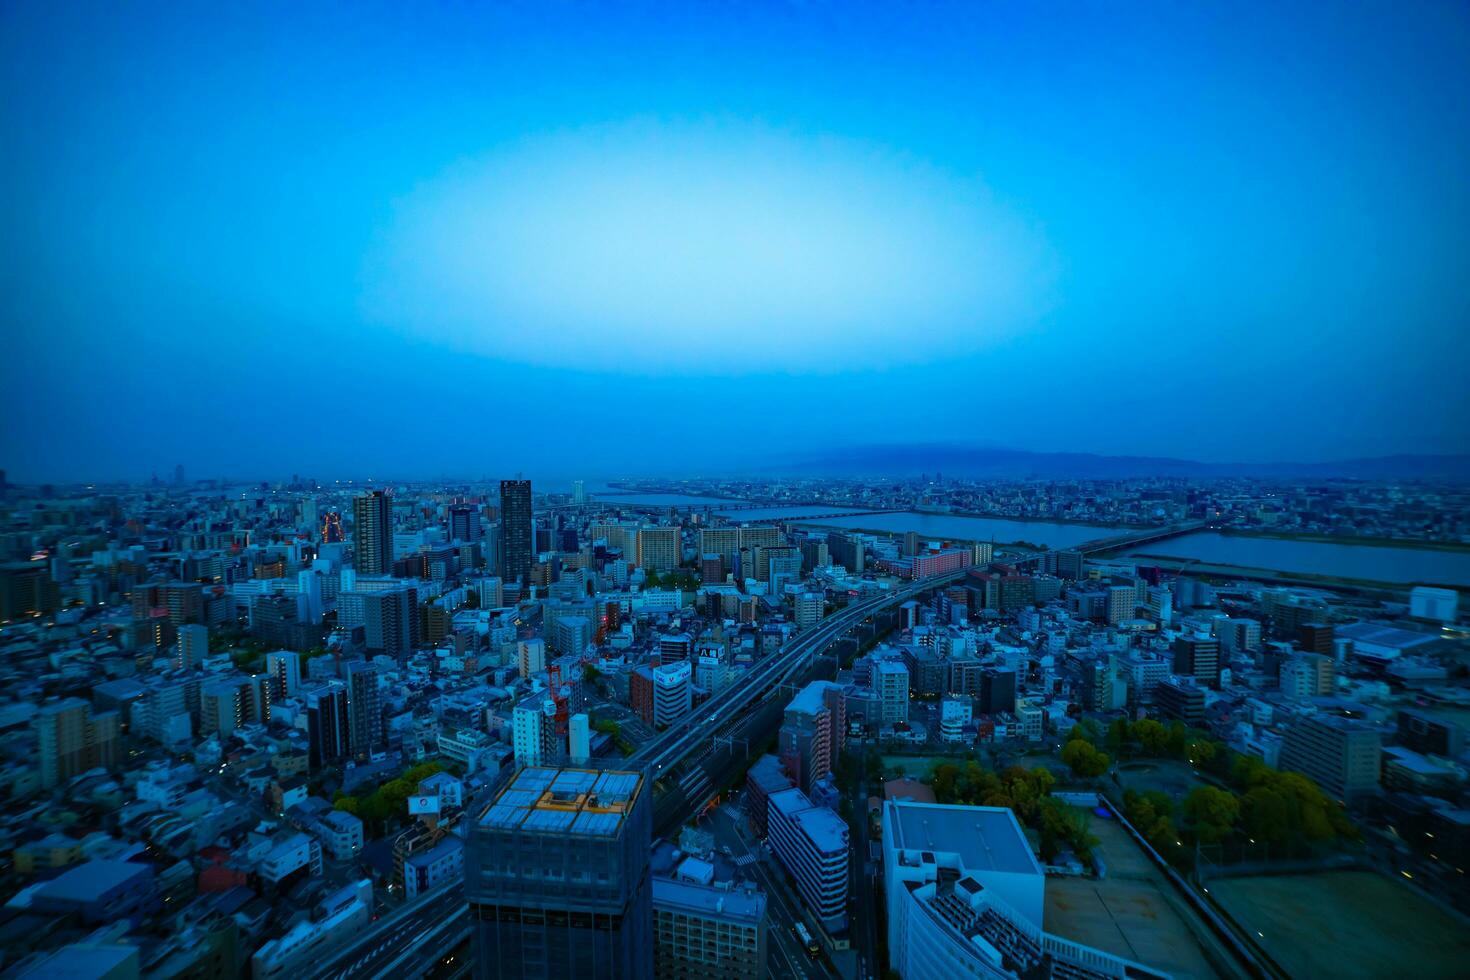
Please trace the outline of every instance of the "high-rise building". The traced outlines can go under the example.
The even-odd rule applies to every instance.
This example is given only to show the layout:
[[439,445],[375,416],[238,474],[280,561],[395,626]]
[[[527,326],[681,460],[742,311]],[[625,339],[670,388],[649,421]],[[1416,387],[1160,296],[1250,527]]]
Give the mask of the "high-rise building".
[[175,669],[192,669],[200,665],[209,652],[209,644],[208,627],[197,624],[186,624],[178,628],[176,651],[174,662]]
[[1319,714],[1300,718],[1288,726],[1279,761],[1282,769],[1300,772],[1315,780],[1323,790],[1339,801],[1353,803],[1358,797],[1378,791],[1381,764],[1382,740],[1380,731],[1363,721]]
[[1207,686],[1216,686],[1220,677],[1219,643],[1214,637],[1182,636],[1176,639],[1172,645],[1173,659],[1173,672],[1180,677],[1190,677]]
[[681,533],[678,527],[644,527],[639,529],[637,536],[638,556],[638,564],[649,571],[657,573],[667,572],[677,568],[682,557]]
[[845,695],[842,685],[826,681],[813,681],[801,690],[786,707],[778,737],[779,752],[784,766],[798,788],[810,794],[814,785],[831,773],[833,764],[842,751],[846,730]]
[[534,675],[544,671],[546,666],[546,648],[545,641],[540,638],[528,638],[517,642],[517,665],[521,677],[528,680]]
[[477,979],[540,978],[606,980],[652,976],[654,944],[651,885],[648,860],[652,834],[651,800],[641,773],[531,767],[518,772],[487,809],[470,823],[465,860],[465,883]]
[[340,592],[337,601],[338,625],[350,629],[359,627],[363,628],[363,644],[368,652],[396,658],[411,655],[418,647],[420,617],[418,612],[417,589],[408,587],[369,591]]
[[793,618],[796,626],[800,629],[806,629],[816,625],[820,622],[825,613],[826,600],[824,594],[820,592],[805,592],[794,597]]
[[456,504],[449,507],[449,527],[451,540],[465,542],[478,542],[481,534],[480,512],[475,504]]
[[689,661],[682,660],[661,665],[652,670],[653,688],[653,723],[657,726],[668,726],[680,720],[690,712],[692,705],[692,671]]
[[571,715],[568,725],[568,755],[573,765],[584,764],[589,760],[591,755],[590,738],[591,733],[589,716],[584,712]]
[[390,574],[393,558],[392,500],[384,490],[374,490],[353,499],[354,525],[353,534],[354,566],[359,575],[385,575]]
[[860,539],[855,536],[837,532],[830,532],[827,536],[827,544],[830,557],[833,563],[841,566],[854,575],[860,575],[864,572],[865,558],[865,549]]
[[501,559],[503,578],[528,585],[534,557],[533,543],[532,493],[530,480],[501,480],[500,488],[501,524],[502,528]]
[[266,672],[272,679],[277,699],[294,696],[300,686],[300,655],[293,651],[281,650],[266,654]]
[[1154,691],[1154,701],[1159,713],[1166,718],[1178,720],[1191,727],[1203,728],[1205,720],[1205,692],[1191,679],[1160,681]]
[[37,737],[37,754],[40,783],[43,788],[52,788],[89,769],[99,767],[112,768],[117,764],[120,717],[116,711],[93,713],[87,702],[79,698],[68,698],[40,706],[31,720]]
[[585,482],[581,480],[575,480],[572,485],[572,503],[576,506],[582,506],[587,503],[585,487]]
[[341,762],[351,755],[348,689],[344,683],[334,680],[306,692],[309,756],[310,764],[315,769]]
[[349,744],[354,755],[363,756],[384,744],[384,731],[378,667],[370,662],[358,660],[343,665],[347,690],[347,710],[349,725]]
[[888,725],[908,720],[910,674],[908,668],[901,661],[886,659],[876,663],[873,674],[873,686],[880,702],[880,723]]
[[975,707],[980,713],[991,715],[1014,712],[1016,701],[1016,671],[998,668],[984,668],[981,673],[979,694]]
[[795,881],[798,893],[830,934],[845,928],[849,883],[849,835],[847,823],[830,809],[813,805],[808,797],[797,787],[770,795],[767,814],[769,839],[773,852]]
[[533,695],[516,705],[512,713],[512,743],[517,766],[540,766],[556,761],[560,754],[555,735],[555,704],[552,699],[538,695]]

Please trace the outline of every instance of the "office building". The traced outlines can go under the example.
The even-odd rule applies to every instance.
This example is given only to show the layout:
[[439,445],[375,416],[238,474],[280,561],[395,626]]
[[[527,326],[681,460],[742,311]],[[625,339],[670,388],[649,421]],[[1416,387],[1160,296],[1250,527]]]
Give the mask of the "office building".
[[1165,718],[1178,720],[1192,728],[1203,728],[1205,721],[1205,692],[1191,679],[1171,679],[1159,682],[1154,691],[1154,702],[1159,714]]
[[481,536],[481,525],[479,508],[476,504],[452,504],[449,509],[449,532],[450,540],[469,543],[478,542]]
[[657,728],[674,724],[690,712],[692,705],[692,672],[690,662],[682,660],[660,665],[652,670],[653,693],[653,723]]
[[354,526],[353,531],[354,567],[359,575],[385,575],[390,574],[393,558],[392,500],[384,490],[374,490],[353,499]]
[[32,723],[37,739],[37,759],[40,783],[43,788],[51,789],[92,768],[114,768],[117,763],[121,719],[116,711],[94,713],[87,702],[79,698],[67,698],[62,700],[42,705],[33,717]]
[[652,893],[648,862],[652,833],[652,801],[640,773],[532,767],[518,772],[484,812],[470,817],[465,860],[465,883],[476,975],[481,980],[532,978],[618,980],[653,976]]
[[655,937],[654,972],[655,980],[687,980],[692,977],[713,980],[756,980],[767,976],[765,911],[766,895],[747,888],[729,888],[660,875],[652,880],[652,905]]
[[793,788],[771,795],[768,802],[768,833],[772,851],[795,883],[797,892],[828,933],[840,932],[846,927],[850,853],[848,825],[829,808],[814,806],[801,789]]
[[500,485],[501,529],[501,572],[504,579],[528,585],[534,558],[533,543],[532,493],[530,480],[501,480]]
[[1288,727],[1280,756],[1281,769],[1300,772],[1312,778],[1327,793],[1337,800],[1349,803],[1364,795],[1376,792],[1379,786],[1382,740],[1378,730],[1360,720],[1321,715],[1299,718]]
[[1180,677],[1192,677],[1202,685],[1214,687],[1218,684],[1220,674],[1219,641],[1213,637],[1191,636],[1182,636],[1175,639],[1172,645],[1173,661],[1173,673]]

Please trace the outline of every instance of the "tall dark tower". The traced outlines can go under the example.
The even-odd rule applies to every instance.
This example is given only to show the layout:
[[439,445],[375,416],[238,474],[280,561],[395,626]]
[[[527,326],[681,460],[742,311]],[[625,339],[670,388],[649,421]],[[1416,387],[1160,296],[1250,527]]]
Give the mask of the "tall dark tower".
[[465,845],[464,872],[477,980],[544,978],[591,980],[630,980],[653,977],[653,921],[648,851],[652,840],[652,792],[641,773],[540,768],[523,768],[471,824]]
[[354,564],[358,574],[371,575],[386,575],[390,573],[393,558],[391,499],[384,491],[377,490],[354,498]]
[[532,499],[531,484],[529,480],[502,480],[500,484],[500,499],[502,528],[503,578],[525,584],[529,580],[532,564],[533,550]]

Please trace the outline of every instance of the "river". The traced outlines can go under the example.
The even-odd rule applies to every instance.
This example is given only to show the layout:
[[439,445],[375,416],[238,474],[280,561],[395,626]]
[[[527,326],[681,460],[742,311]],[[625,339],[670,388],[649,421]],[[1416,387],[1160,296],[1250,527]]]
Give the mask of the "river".
[[1446,551],[1399,546],[1362,545],[1199,532],[1139,547],[1135,553],[1182,559],[1194,559],[1208,563],[1310,575],[1330,576],[1393,583],[1425,583],[1470,587],[1470,552]]

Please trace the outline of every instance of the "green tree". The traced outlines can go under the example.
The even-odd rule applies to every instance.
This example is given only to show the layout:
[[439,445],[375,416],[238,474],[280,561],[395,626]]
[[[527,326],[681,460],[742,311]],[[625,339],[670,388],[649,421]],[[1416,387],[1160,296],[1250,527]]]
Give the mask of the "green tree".
[[1107,769],[1111,761],[1108,755],[1099,751],[1089,742],[1079,739],[1072,739],[1062,749],[1060,755],[1062,761],[1068,765],[1074,775],[1086,778],[1094,778],[1103,774]]
[[1210,786],[1200,786],[1191,791],[1185,799],[1183,809],[1186,820],[1200,842],[1206,844],[1216,844],[1231,834],[1240,816],[1240,801],[1233,793]]
[[1162,756],[1167,752],[1168,742],[1168,729],[1157,720],[1146,718],[1138,721],[1133,727],[1133,736],[1138,742],[1142,752],[1146,755],[1154,757]]

